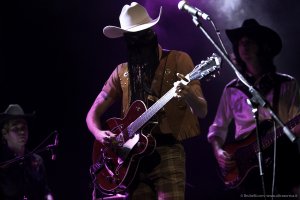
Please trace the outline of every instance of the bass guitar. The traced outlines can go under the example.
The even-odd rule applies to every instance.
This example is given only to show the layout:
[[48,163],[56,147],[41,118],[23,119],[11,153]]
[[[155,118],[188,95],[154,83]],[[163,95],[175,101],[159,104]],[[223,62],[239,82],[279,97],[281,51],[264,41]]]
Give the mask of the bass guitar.
[[[249,173],[249,172],[258,167],[258,162],[257,155],[258,149],[255,131],[248,136],[248,137],[244,139],[224,146],[224,150],[231,154],[235,156],[233,158],[236,162],[236,167],[229,171],[224,171],[226,170],[221,169],[221,176],[226,187],[233,189],[238,187],[245,179]],[[269,129],[262,137],[261,140],[262,146],[262,150],[267,150],[274,142],[274,135],[276,132],[276,140],[281,137],[284,133],[282,127],[278,127],[275,132]],[[286,125],[290,130],[300,123],[300,114],[295,117],[286,123]],[[260,130],[264,130],[271,125],[269,121],[264,121],[261,125],[262,129]],[[263,161],[265,164],[269,164],[270,159],[266,156]]]
[[[161,108],[173,98],[176,93],[176,87],[174,86],[158,100],[148,109],[142,101],[138,100],[132,103],[127,113],[124,118],[111,118],[106,121],[109,130],[117,135],[111,145],[105,145],[95,140],[93,151],[93,164],[90,169],[90,171],[99,189],[104,192],[119,192],[125,190],[131,183],[136,173],[141,158],[152,153],[156,147],[156,142],[152,135],[142,133],[141,129]],[[221,58],[213,54],[212,56],[198,65],[180,81],[186,85],[193,80],[199,80],[209,75],[213,75],[220,68]]]

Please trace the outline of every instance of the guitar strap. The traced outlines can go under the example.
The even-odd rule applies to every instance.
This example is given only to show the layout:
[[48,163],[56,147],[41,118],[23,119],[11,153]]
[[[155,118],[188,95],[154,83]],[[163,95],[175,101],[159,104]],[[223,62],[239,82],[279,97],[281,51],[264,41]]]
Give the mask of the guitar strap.
[[[159,89],[156,93],[148,96],[148,99],[152,99],[150,100],[155,101],[157,100],[162,96],[163,86],[164,84],[165,86],[165,82],[168,81],[166,75],[165,77],[166,71],[166,69],[168,58],[170,51],[168,50],[163,49],[162,52],[161,60],[159,65],[156,70],[156,74],[162,74],[161,82],[159,88]],[[152,83],[152,89],[153,87],[153,81]],[[174,66],[172,65],[167,65],[170,66]],[[153,96],[154,95],[156,96]]]

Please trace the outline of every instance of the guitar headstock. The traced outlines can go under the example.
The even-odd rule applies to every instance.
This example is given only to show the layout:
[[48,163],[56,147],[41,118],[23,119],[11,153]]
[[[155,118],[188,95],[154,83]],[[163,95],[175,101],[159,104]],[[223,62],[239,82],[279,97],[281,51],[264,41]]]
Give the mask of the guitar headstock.
[[195,67],[192,72],[189,73],[189,78],[190,80],[194,80],[196,79],[200,80],[209,76],[211,77],[215,77],[215,74],[219,71],[221,63],[221,57],[218,56],[214,53],[209,57],[205,60],[201,61],[201,63],[195,66]]

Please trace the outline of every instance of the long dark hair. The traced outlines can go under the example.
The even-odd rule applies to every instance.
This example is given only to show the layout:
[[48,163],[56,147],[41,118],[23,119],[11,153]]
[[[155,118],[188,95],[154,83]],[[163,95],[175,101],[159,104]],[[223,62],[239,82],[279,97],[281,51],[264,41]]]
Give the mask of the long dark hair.
[[[270,48],[271,48],[268,42],[265,41],[258,37],[251,35],[245,35],[256,42],[258,46],[258,57],[263,65],[264,67],[263,69],[264,73],[272,72],[276,72],[276,67],[274,64],[274,59],[275,55],[272,52]],[[233,61],[239,68],[241,72],[241,73],[245,73],[247,70],[246,63],[243,61],[242,60],[239,54],[238,49],[239,42],[242,37],[241,37],[235,41],[232,45],[233,52],[234,54]]]
[[128,33],[124,34],[124,35],[128,50],[128,68],[130,81],[131,97],[131,103],[137,99],[145,101],[146,99],[146,95],[151,93],[150,89],[153,78],[157,67],[159,63],[158,42],[157,37],[155,33],[152,29],[147,29],[142,31],[134,33]]

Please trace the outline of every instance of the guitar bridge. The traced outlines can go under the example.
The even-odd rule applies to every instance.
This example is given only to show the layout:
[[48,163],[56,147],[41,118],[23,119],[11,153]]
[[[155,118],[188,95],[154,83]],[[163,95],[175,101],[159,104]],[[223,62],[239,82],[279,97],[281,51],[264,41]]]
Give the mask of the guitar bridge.
[[103,150],[101,149],[100,155],[101,155],[97,161],[95,162],[97,163],[92,164],[89,171],[90,171],[90,174],[93,175],[97,174],[105,165],[105,158]]

